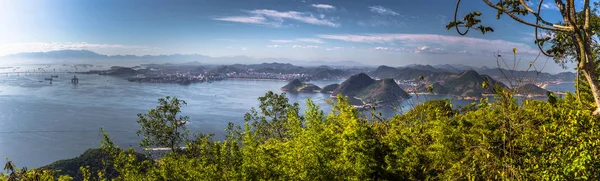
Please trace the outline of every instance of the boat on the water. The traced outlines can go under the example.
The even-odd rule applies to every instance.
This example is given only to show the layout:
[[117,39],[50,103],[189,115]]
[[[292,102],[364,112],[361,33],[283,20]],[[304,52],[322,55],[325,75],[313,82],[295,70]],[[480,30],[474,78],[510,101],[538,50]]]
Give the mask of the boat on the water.
[[54,79],[50,78],[44,78],[44,80],[47,80],[52,81]]
[[51,75],[51,78],[58,78],[58,75]]

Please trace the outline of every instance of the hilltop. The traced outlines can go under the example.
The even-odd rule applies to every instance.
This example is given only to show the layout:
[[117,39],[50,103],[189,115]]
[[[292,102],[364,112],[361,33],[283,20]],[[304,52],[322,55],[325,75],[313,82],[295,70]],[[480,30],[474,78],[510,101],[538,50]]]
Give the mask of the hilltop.
[[397,83],[392,79],[388,78],[379,80],[378,80],[362,90],[360,92],[357,96],[364,102],[370,104],[374,104],[376,107],[380,105],[392,104],[410,97],[410,96],[406,91],[399,87]]
[[321,89],[321,93],[329,93],[329,94],[333,93],[333,91],[340,85],[338,84],[332,84],[325,86]]
[[[485,75],[481,75],[474,70],[470,70],[462,73],[455,78],[451,78],[442,85],[447,88],[448,93],[455,95],[466,97],[479,97],[483,94],[493,94],[495,86],[498,86],[502,88],[507,88],[504,84],[495,80],[489,76]],[[487,82],[487,86],[484,88],[482,86],[484,82]]]
[[354,97],[354,96],[358,95],[358,93],[369,86],[375,82],[375,80],[371,78],[371,77],[364,73],[360,73],[351,76],[343,82],[333,91],[331,95],[334,97],[338,94],[342,94],[342,95]]
[[388,79],[374,80],[369,76],[364,73],[360,73],[350,77],[339,85],[332,93],[331,96],[334,97],[339,94],[353,98],[359,98],[363,104],[369,104],[375,106],[381,106],[389,104],[392,104],[405,99],[409,97],[408,93],[398,86],[394,80],[389,78]]
[[[473,70],[468,70],[458,75],[449,77],[444,83],[437,83],[426,85],[422,85],[416,89],[420,92],[429,92],[429,88],[433,88],[433,93],[438,94],[447,94],[464,98],[475,98],[482,97],[483,94],[494,94],[494,88],[497,86],[501,88],[507,88],[504,84],[495,80],[487,75],[481,75]],[[487,86],[483,87],[484,81]]]
[[523,95],[537,97],[542,96],[546,96],[548,90],[541,88],[533,84],[526,84],[522,86],[521,86],[517,89],[517,93]]

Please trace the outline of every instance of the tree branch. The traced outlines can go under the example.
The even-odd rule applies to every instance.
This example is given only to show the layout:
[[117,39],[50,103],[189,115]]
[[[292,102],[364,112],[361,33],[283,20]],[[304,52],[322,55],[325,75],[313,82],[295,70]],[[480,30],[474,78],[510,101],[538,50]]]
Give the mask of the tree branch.
[[561,13],[561,14],[563,17],[567,17],[565,9],[565,4],[560,0],[555,0],[555,4],[556,2],[557,7]]
[[[535,13],[535,11],[533,9],[529,8],[529,7],[525,2],[524,0],[519,0],[520,4],[529,12],[531,13]],[[541,5],[541,2],[540,3]]]
[[[543,49],[540,41],[536,41],[538,40],[538,27],[535,27],[534,32],[535,30],[535,34],[536,44],[541,53],[545,55],[546,56],[550,57],[554,57],[553,55],[546,53]],[[540,14],[541,12],[541,7],[544,0],[540,0],[540,1],[537,8],[537,13]],[[536,20],[536,25],[540,24],[539,23],[539,20]]]
[[571,22],[574,27],[576,32],[579,31],[576,29],[580,29],[577,26],[577,18],[575,8],[574,0],[567,0],[567,8],[569,16],[568,16]]
[[[454,20],[456,23],[457,18],[457,14],[458,10],[461,0],[457,0],[456,6],[454,14]],[[462,36],[466,35],[468,32],[470,28],[471,27],[466,27],[468,28],[464,31],[466,32],[461,32],[458,27],[458,25],[455,26],[457,33],[458,33]]]
[[584,10],[585,14],[584,25],[584,31],[588,33],[591,33],[590,24],[590,2],[589,0],[585,0],[584,3]]
[[534,27],[539,27],[537,28],[553,31],[569,32],[573,31],[573,27],[569,26],[565,26],[554,24],[551,25],[554,27],[549,27],[533,24],[535,23],[528,22],[518,17],[503,7],[502,7],[495,5],[488,0],[483,0],[487,5],[497,10],[501,11],[505,13],[514,20],[521,23]]
[[[537,20],[535,21],[540,21],[544,24],[548,25],[549,26],[553,26],[553,23],[551,23],[543,19],[540,15],[540,11],[538,10],[537,12],[530,8],[525,2],[525,0],[519,0],[520,4],[529,12],[531,13],[535,16]],[[539,3],[540,6],[544,0],[541,0]]]

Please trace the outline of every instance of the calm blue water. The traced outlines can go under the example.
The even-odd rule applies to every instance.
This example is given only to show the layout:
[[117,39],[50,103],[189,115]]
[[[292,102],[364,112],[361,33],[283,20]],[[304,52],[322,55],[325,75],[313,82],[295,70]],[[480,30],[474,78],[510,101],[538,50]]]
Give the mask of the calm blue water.
[[[62,75],[51,84],[38,81],[43,80],[43,76],[12,76],[0,75],[0,157],[7,157],[15,162],[18,166],[39,167],[60,159],[73,158],[89,148],[98,148],[102,136],[98,128],[103,128],[110,133],[115,142],[123,146],[136,146],[139,140],[135,132],[140,128],[136,122],[138,113],[143,113],[157,105],[157,99],[166,96],[175,96],[188,102],[187,106],[183,107],[183,114],[190,117],[189,129],[193,132],[216,133],[218,138],[222,137],[223,130],[229,122],[243,124],[243,115],[258,104],[257,98],[268,91],[281,92],[279,88],[287,83],[282,81],[238,80],[219,81],[191,85],[132,83],[119,78],[93,75],[78,75],[81,84],[75,86],[70,83],[71,75]],[[287,94],[291,101],[304,105],[306,98],[311,98],[327,112],[331,109],[323,100],[330,99],[329,95],[317,93],[301,93],[297,94]],[[414,96],[401,104],[402,110],[406,110],[424,100],[450,98],[445,96]],[[313,81],[318,87],[342,81]],[[389,109],[381,109],[385,116],[399,113]],[[454,100],[455,105],[465,105],[472,101]]]
[[554,84],[550,84],[545,88],[548,90],[557,91],[566,92],[568,91],[575,92],[575,83],[573,82],[569,83]]

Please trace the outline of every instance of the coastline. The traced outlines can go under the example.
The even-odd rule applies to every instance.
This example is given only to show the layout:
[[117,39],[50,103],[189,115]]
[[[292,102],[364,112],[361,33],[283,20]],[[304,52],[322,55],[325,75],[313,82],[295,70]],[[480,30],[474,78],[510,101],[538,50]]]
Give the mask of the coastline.
[[244,80],[261,81],[278,81],[285,82],[289,80],[284,79],[278,79],[272,78],[274,79],[264,78],[224,78],[220,80]]

